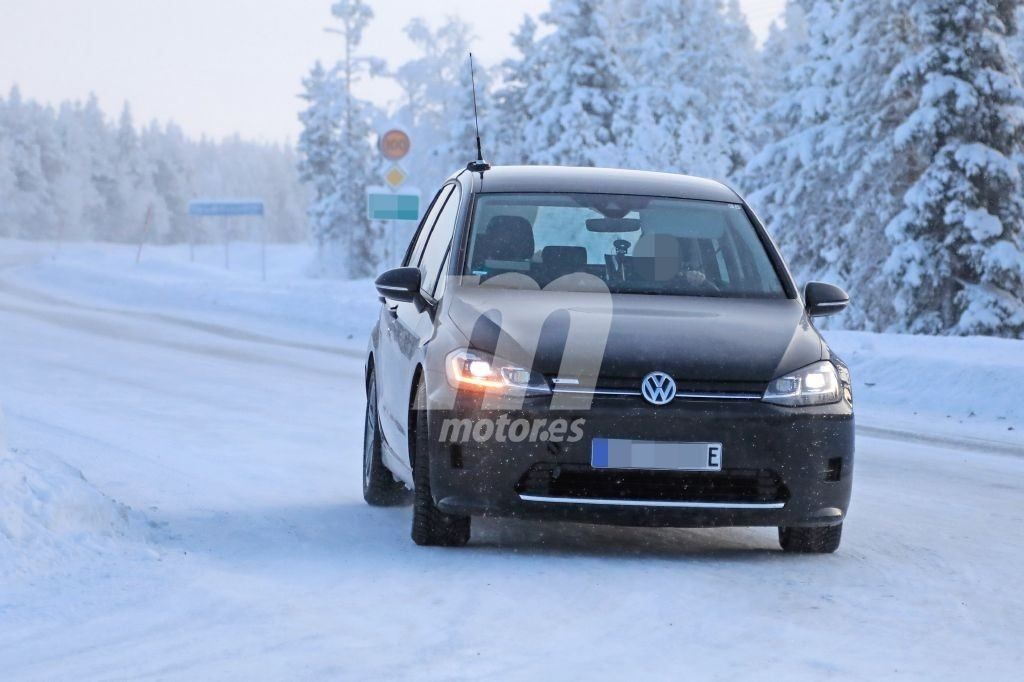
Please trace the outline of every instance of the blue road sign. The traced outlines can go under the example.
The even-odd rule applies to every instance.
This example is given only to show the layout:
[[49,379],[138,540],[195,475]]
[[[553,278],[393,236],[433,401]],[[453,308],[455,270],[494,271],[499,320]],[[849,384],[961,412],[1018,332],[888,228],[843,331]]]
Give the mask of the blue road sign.
[[190,202],[188,206],[189,214],[195,216],[264,216],[264,203],[259,200],[202,200]]

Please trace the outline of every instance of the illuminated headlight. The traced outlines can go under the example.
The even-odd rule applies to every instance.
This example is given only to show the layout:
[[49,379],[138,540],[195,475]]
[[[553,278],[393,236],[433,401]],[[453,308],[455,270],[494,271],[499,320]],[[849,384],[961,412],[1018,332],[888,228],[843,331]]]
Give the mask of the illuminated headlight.
[[764,402],[794,407],[829,404],[839,402],[840,398],[840,386],[835,367],[831,362],[822,361],[779,377],[771,381],[763,397]]
[[547,383],[541,375],[507,361],[478,352],[463,349],[455,351],[448,356],[446,364],[448,381],[451,387],[484,390],[536,393],[550,393]]

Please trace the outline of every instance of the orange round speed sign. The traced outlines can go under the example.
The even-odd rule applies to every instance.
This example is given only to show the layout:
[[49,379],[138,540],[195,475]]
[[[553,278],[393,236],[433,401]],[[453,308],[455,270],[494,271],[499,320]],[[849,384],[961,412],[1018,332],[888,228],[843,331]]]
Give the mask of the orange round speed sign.
[[410,150],[411,144],[409,136],[405,132],[396,129],[392,129],[382,135],[379,141],[379,148],[383,156],[388,160],[396,161],[406,156]]

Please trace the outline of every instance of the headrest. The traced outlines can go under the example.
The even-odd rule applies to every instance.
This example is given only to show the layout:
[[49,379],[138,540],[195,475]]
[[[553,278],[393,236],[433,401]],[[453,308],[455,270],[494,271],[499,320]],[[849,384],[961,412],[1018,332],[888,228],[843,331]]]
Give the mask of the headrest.
[[541,262],[545,265],[553,265],[561,269],[571,271],[585,266],[587,262],[587,251],[585,247],[579,246],[564,246],[550,245],[543,248],[541,255]]
[[487,225],[486,231],[478,237],[474,259],[479,265],[488,260],[528,260],[533,256],[535,245],[532,225],[528,220],[520,216],[500,215],[492,217]]

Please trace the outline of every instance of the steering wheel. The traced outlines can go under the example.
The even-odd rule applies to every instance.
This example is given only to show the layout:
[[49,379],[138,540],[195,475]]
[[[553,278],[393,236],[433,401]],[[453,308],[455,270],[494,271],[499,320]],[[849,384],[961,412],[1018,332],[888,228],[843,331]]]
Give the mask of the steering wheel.
[[722,290],[701,271],[699,270],[688,269],[680,272],[680,276],[688,286],[697,289],[701,289],[715,292],[719,292]]

